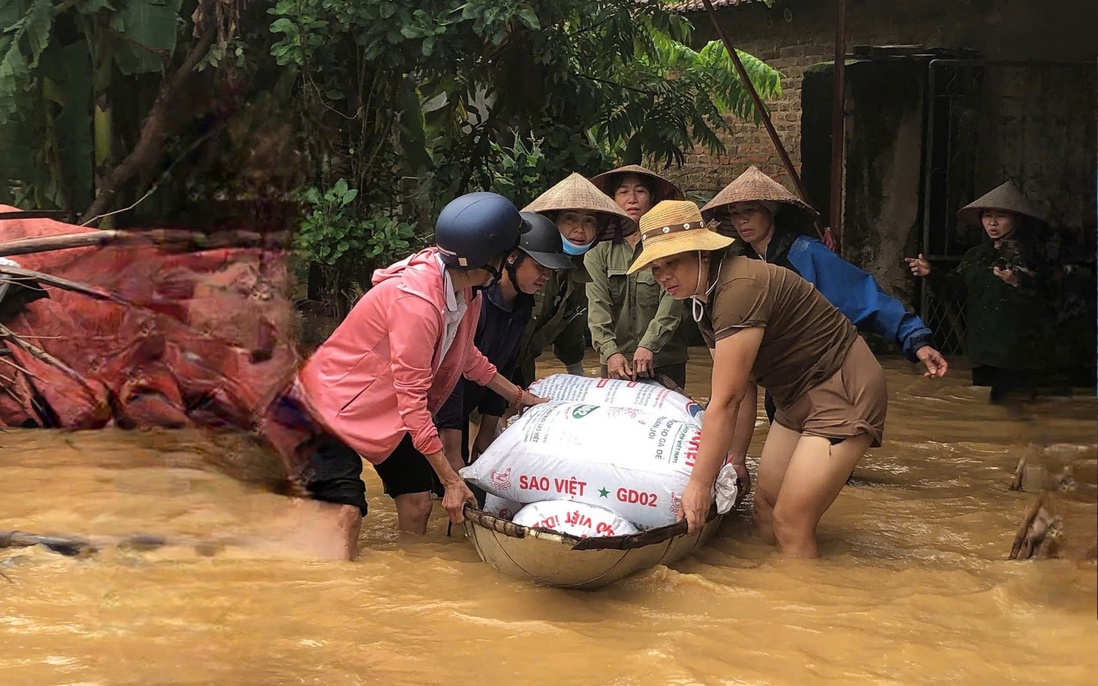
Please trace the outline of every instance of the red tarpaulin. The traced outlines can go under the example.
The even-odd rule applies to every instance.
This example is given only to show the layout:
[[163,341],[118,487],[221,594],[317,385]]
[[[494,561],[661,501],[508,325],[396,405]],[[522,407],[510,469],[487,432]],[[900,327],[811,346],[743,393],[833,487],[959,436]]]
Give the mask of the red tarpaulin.
[[[53,426],[67,428],[98,428],[114,422],[122,426],[230,425],[253,430],[270,401],[291,380],[298,360],[293,343],[295,318],[288,290],[290,282],[285,252],[247,248],[221,249],[170,255],[150,245],[67,249],[12,257],[24,268],[98,287],[121,296],[133,305],[95,300],[87,296],[46,286],[50,298],[32,301],[2,323],[19,336],[67,365],[76,375],[38,358],[9,340],[1,341],[0,360],[0,426]],[[47,219],[4,219],[0,221],[0,241],[94,231]],[[0,213],[17,210],[0,204]]]

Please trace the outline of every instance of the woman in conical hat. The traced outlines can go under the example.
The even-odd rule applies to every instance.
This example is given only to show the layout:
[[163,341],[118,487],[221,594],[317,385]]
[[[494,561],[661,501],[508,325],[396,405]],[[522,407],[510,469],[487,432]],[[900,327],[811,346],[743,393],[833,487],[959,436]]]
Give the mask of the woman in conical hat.
[[[948,369],[948,362],[933,346],[933,334],[917,315],[885,292],[871,275],[840,257],[819,240],[800,231],[818,216],[814,210],[753,165],[702,208],[703,218],[728,221],[734,234],[743,242],[743,252],[747,257],[786,267],[812,283],[823,296],[857,326],[864,327],[892,342],[910,362],[923,362],[929,377],[941,378]],[[773,422],[775,408],[769,392],[764,403],[769,420]],[[753,430],[754,417],[742,429],[749,432]]]
[[852,323],[808,282],[789,269],[726,251],[735,239],[718,234],[705,223],[696,204],[684,201],[663,201],[641,219],[643,249],[630,270],[650,269],[660,286],[678,300],[691,300],[692,315],[713,355],[712,394],[704,416],[697,460],[682,499],[682,511],[690,529],[695,530],[706,520],[716,475],[730,453],[739,478],[746,478],[744,435],[736,430],[742,414],[754,415],[755,407],[747,393],[753,382],[772,392],[777,409],[760,458],[754,502],[756,523],[763,537],[775,539],[783,554],[793,557],[818,557],[815,528],[868,448],[881,445],[887,406],[884,372]]
[[982,228],[989,240],[968,250],[952,273],[933,268],[923,255],[906,259],[914,276],[927,277],[936,294],[943,299],[966,297],[966,340],[974,385],[991,387],[990,400],[999,403],[1010,390],[1028,390],[1038,379],[1044,364],[1041,335],[1046,314],[1045,304],[1040,296],[1032,232],[1043,220],[1016,186],[1008,181],[958,211],[958,221]]
[[582,360],[586,351],[584,285],[589,280],[583,266],[583,255],[598,244],[615,236],[637,233],[637,223],[579,173],[572,173],[531,202],[523,211],[541,214],[554,222],[561,233],[564,251],[577,268],[566,272],[555,272],[548,282],[537,294],[533,317],[524,337],[525,343],[514,380],[523,387],[535,379],[535,360],[547,346],[552,345],[556,356],[571,374],[584,375]]
[[[587,286],[588,318],[593,344],[600,357],[601,376],[628,380],[663,373],[681,386],[685,385],[687,353],[686,336],[680,325],[683,314],[682,304],[661,291],[648,273],[630,275],[626,273],[639,248],[639,233],[619,237],[599,245],[585,256],[585,265],[591,278]],[[669,199],[681,200],[685,197],[680,189],[663,177],[639,165],[628,165],[594,176],[591,181],[636,222],[657,203]]]

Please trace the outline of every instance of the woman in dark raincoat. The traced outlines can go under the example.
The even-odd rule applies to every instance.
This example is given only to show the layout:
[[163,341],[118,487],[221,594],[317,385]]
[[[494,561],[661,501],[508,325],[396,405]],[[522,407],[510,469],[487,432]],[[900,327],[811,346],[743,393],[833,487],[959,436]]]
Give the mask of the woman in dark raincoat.
[[966,335],[974,386],[991,386],[990,401],[1000,403],[1011,390],[1028,391],[1039,379],[1045,360],[1041,340],[1046,321],[1045,301],[1040,290],[1034,244],[1035,229],[1042,220],[1015,185],[1008,181],[958,211],[958,220],[973,226],[980,226],[989,239],[967,251],[953,272],[934,269],[922,255],[906,259],[914,275],[928,278],[931,287],[942,298],[967,297],[966,313],[967,319]]

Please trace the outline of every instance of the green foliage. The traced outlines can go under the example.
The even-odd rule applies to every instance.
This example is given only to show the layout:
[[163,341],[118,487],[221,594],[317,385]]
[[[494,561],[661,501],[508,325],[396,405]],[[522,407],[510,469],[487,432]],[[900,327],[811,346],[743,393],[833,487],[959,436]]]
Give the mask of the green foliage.
[[0,31],[0,126],[9,121],[19,110],[21,96],[26,96],[34,87],[33,71],[37,66],[39,58],[50,42],[53,19],[53,7],[50,0],[0,0],[0,26],[6,27]]
[[[279,64],[299,68],[299,93],[303,116],[319,127],[308,136],[323,141],[327,149],[313,151],[333,165],[332,173],[352,176],[361,188],[373,188],[383,178],[432,172],[433,195],[442,198],[493,182],[502,153],[516,138],[544,140],[587,132],[567,145],[571,158],[543,165],[546,171],[578,170],[608,157],[660,166],[684,161],[685,152],[697,144],[722,152],[718,131],[727,129],[726,114],[748,119],[756,114],[722,46],[712,42],[696,52],[689,47],[690,24],[655,0],[427,0],[411,5],[385,0],[278,0],[271,9],[271,31],[278,36],[271,52]],[[747,71],[764,99],[780,95],[779,75],[760,61],[741,52]]]
[[[691,24],[660,0],[422,0],[412,3],[383,0],[278,0],[268,9],[274,41],[270,53],[279,65],[296,71],[292,119],[300,122],[311,187],[331,188],[337,178],[362,191],[345,213],[353,226],[362,227],[366,218],[400,215],[416,221],[423,240],[430,234],[431,220],[446,202],[461,193],[483,189],[501,192],[522,206],[572,171],[592,176],[618,162],[646,163],[658,167],[681,162],[696,144],[718,153],[723,150],[718,133],[729,128],[725,115],[747,118],[756,114],[721,45],[709,44],[697,52],[689,47]],[[740,53],[763,99],[780,94],[779,75],[760,61]],[[316,241],[335,241],[322,259],[330,259],[348,239],[314,230],[308,220],[303,228]]]
[[331,187],[326,190],[311,187],[299,190],[295,196],[305,204],[305,213],[296,237],[296,246],[302,259],[309,263],[319,265],[328,282],[329,298],[334,300],[344,297],[344,289],[351,288],[354,293],[368,288],[370,271],[377,266],[398,260],[423,245],[416,241],[415,224],[385,216],[375,216],[358,220],[355,206],[358,190],[349,186],[346,180],[341,178]]
[[[721,45],[690,48],[691,24],[664,0],[274,0],[247,6],[242,0],[197,5],[179,0],[0,0],[0,84],[0,194],[26,206],[82,209],[90,199],[93,167],[91,104],[122,85],[141,81],[155,95],[156,77],[133,79],[134,74],[155,74],[195,40],[193,22],[205,11],[205,23],[216,13],[219,39],[197,67],[219,73],[201,79],[208,89],[218,76],[233,82],[235,105],[206,90],[206,105],[228,119],[223,136],[202,147],[205,155],[218,156],[174,189],[190,197],[234,197],[301,185],[293,195],[307,208],[299,242],[303,258],[321,267],[329,293],[342,293],[349,283],[365,284],[369,270],[428,243],[436,213],[455,195],[483,188],[502,192],[521,206],[572,171],[590,176],[618,163],[638,162],[657,168],[681,162],[695,145],[720,153],[727,117],[758,118]],[[739,54],[764,100],[780,95],[780,75],[750,55]],[[112,117],[121,154],[136,140],[146,101]],[[163,158],[197,145],[206,133],[179,131],[198,116],[182,111],[175,131],[164,137]]]
[[558,129],[549,132],[541,138],[535,138],[530,134],[523,136],[511,131],[507,135],[513,142],[507,145],[491,140],[488,161],[484,166],[489,176],[477,185],[509,197],[519,208],[527,205],[550,186],[574,171],[581,170],[591,174],[605,169],[615,161],[587,135],[567,132]]
[[93,91],[104,94],[112,80],[163,70],[165,58],[174,52],[183,25],[181,0],[78,0],[55,4],[50,0],[0,0],[0,41],[0,199],[28,208],[58,208],[79,211],[90,203],[93,190],[93,163],[91,103]]

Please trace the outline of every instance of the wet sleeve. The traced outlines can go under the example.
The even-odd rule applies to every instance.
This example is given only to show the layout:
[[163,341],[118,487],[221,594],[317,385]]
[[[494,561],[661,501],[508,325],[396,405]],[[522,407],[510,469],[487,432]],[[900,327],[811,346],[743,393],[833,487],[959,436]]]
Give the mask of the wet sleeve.
[[789,254],[790,262],[801,276],[814,285],[819,292],[855,325],[869,330],[893,342],[911,362],[917,361],[916,351],[933,340],[933,334],[917,315],[907,310],[902,303],[885,292],[870,274],[844,260],[820,242],[808,239],[799,239]]
[[441,337],[443,324],[439,313],[430,303],[416,296],[408,296],[397,299],[388,313],[388,334],[390,349],[390,361],[398,410],[417,450],[425,455],[440,451],[443,447],[428,407],[428,392],[434,379],[432,360],[436,346]]
[[672,339],[681,323],[684,305],[682,301],[677,300],[665,291],[661,290],[660,301],[655,315],[642,336],[638,345],[652,351],[654,353],[659,353]]
[[588,305],[588,324],[591,334],[593,346],[603,360],[620,351],[615,340],[606,256],[606,250],[600,245],[589,251],[584,257],[584,264],[591,280],[586,286]]
[[768,323],[772,310],[772,302],[767,289],[760,281],[750,277],[738,277],[730,279],[716,289],[712,308],[713,336],[714,343],[744,328],[765,327]]

